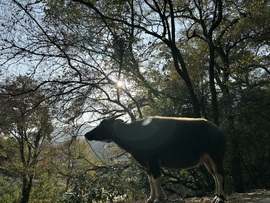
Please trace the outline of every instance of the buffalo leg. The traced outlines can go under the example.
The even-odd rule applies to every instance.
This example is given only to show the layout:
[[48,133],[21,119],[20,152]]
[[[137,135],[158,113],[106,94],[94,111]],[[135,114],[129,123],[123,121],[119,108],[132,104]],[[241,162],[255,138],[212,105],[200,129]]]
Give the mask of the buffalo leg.
[[222,203],[224,202],[226,198],[225,198],[224,183],[224,174],[223,167],[221,163],[217,164],[218,162],[215,163],[212,159],[208,158],[210,159],[208,160],[204,163],[207,168],[212,175],[215,181],[216,192],[216,196],[213,200],[212,203]]
[[148,173],[148,177],[151,190],[151,193],[149,198],[147,201],[147,203],[162,203],[166,197],[162,189],[161,184],[161,178],[160,167],[158,163],[159,162],[153,161],[149,162],[148,163],[148,169],[149,169]]
[[155,193],[155,189],[153,179],[151,174],[148,174],[148,178],[150,187],[150,196],[147,201],[147,203],[153,203],[155,199],[156,194]]

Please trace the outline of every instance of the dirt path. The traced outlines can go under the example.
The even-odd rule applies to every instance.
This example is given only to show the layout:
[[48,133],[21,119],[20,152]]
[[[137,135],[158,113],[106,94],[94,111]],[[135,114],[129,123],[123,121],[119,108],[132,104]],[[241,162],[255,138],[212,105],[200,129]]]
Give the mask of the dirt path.
[[[270,190],[255,190],[255,191],[247,193],[235,193],[228,196],[227,199],[226,203],[270,203]],[[168,202],[167,200],[166,203],[211,203],[211,201],[213,197],[208,197],[196,198],[198,197],[182,199],[178,197],[170,197]],[[145,201],[135,201],[137,202],[132,202],[135,203],[145,203]]]
[[266,190],[255,190],[257,191],[247,193],[239,194],[233,194],[228,198],[229,202],[234,203],[242,202],[249,203],[270,203],[270,191]]
[[[270,191],[268,190],[255,190],[255,191],[247,193],[234,193],[227,197],[227,203],[270,203]],[[213,199],[209,197],[206,197],[202,198],[191,198],[180,201],[178,200],[172,202],[174,203],[211,203],[211,199]]]

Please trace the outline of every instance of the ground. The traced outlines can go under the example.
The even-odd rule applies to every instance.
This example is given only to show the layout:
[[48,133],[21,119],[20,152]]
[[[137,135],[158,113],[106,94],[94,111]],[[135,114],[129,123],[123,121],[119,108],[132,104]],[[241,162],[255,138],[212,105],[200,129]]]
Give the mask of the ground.
[[[225,203],[270,203],[270,190],[256,190],[251,192],[245,193],[234,193],[230,195],[227,198],[227,202]],[[197,198],[197,197],[182,199],[184,198],[174,197],[170,197],[168,201],[165,202],[168,203],[211,203],[211,201],[213,197],[203,197]],[[145,201],[134,201],[131,203],[145,203]]]
[[[247,193],[236,193],[229,195],[227,199],[227,203],[270,203],[270,191],[264,190],[257,190]],[[190,198],[184,201],[179,201],[179,203],[211,203],[211,198],[207,197],[203,198]]]

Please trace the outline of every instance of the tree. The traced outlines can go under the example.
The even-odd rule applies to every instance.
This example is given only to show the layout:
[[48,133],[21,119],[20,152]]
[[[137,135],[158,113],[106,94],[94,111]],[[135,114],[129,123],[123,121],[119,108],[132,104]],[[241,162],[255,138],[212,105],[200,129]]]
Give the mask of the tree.
[[21,194],[22,196],[20,202],[24,203],[29,202],[30,194],[33,184],[33,180],[38,177],[41,172],[40,168],[46,159],[45,147],[50,143],[52,130],[53,130],[52,124],[50,118],[48,107],[41,103],[44,98],[42,94],[41,90],[33,93],[21,94],[27,89],[31,87],[34,88],[36,84],[35,81],[23,76],[20,76],[13,81],[8,81],[4,84],[1,85],[1,131],[2,131],[1,136],[5,136],[11,141],[9,147],[13,149],[17,153],[7,153],[5,160],[5,168],[13,173],[18,175],[22,182]]

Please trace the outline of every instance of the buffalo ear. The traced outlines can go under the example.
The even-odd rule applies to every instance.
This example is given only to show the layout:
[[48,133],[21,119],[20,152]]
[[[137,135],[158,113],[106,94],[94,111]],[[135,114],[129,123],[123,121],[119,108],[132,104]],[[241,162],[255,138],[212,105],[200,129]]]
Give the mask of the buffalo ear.
[[118,119],[114,120],[114,125],[116,125],[126,123],[121,119]]

